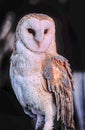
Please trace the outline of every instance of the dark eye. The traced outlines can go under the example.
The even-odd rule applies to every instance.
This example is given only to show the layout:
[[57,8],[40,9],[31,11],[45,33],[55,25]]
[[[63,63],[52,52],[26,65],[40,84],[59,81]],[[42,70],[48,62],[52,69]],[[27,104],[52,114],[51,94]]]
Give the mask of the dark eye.
[[48,29],[45,29],[44,32],[44,34],[47,34],[48,33]]
[[35,36],[35,31],[31,28],[29,28],[28,31],[30,33],[34,36]]

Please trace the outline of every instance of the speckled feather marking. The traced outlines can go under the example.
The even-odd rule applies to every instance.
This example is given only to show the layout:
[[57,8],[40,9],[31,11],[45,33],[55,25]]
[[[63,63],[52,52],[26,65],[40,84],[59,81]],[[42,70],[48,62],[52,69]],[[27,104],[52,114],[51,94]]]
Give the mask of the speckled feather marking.
[[61,119],[62,123],[63,123],[68,127],[72,127],[74,129],[73,112],[73,105],[72,96],[73,84],[72,80],[71,69],[69,67],[69,63],[68,65],[67,59],[66,59],[63,57],[59,55],[55,56],[57,57],[53,57],[46,59],[44,69],[43,67],[44,71],[44,76],[47,81],[48,85],[47,83],[47,90],[54,93],[55,95],[56,102],[57,114],[57,120]]

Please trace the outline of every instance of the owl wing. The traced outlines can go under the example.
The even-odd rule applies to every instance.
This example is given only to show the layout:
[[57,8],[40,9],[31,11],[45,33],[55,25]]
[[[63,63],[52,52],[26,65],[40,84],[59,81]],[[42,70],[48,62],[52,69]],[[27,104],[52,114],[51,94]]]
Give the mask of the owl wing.
[[74,128],[73,113],[73,95],[72,97],[73,85],[72,76],[70,66],[67,60],[67,59],[60,55],[55,56],[50,58],[47,58],[44,64],[44,77],[47,83],[47,85],[45,89],[50,92],[54,94],[56,106],[57,112],[57,120],[59,120],[59,118],[62,122],[64,124],[68,127]]

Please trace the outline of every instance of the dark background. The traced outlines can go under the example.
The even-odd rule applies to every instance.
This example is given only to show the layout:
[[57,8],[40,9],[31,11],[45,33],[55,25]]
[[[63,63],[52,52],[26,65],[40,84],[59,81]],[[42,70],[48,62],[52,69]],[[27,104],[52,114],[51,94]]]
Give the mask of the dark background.
[[[72,71],[85,71],[85,52],[84,33],[84,9],[83,11],[84,4],[83,0],[64,0],[67,1],[63,3],[58,0],[38,0],[38,2],[36,3],[29,2],[32,0],[16,0],[18,1],[12,0],[0,0],[0,27],[1,27],[6,14],[11,11],[14,12],[15,12],[16,18],[14,24],[14,32],[17,24],[17,23],[22,16],[29,13],[33,12],[42,13],[48,14],[50,16],[55,20],[56,26],[56,35],[58,50],[58,52],[67,58],[68,58],[69,61],[71,65]],[[4,56],[1,62],[1,68],[0,72],[2,77],[1,77],[3,82],[1,87],[0,96],[0,130],[6,130],[4,129],[15,130],[26,130],[26,129],[30,130],[34,130],[34,124],[29,117],[25,115],[14,94],[11,88],[9,77],[9,60],[11,53],[12,52],[7,52]],[[75,114],[75,122],[76,120],[76,112]],[[7,78],[2,78],[5,77]]]

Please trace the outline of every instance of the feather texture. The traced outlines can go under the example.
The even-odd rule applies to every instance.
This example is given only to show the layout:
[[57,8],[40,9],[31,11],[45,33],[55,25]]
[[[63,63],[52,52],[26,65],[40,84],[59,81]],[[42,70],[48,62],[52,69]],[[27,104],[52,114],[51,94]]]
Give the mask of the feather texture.
[[46,58],[46,59],[43,66],[43,73],[44,77],[47,81],[47,86],[46,86],[48,91],[53,92],[55,96],[57,112],[57,120],[61,119],[62,123],[63,123],[68,127],[74,128],[73,113],[73,101],[72,96],[73,86],[73,82],[72,77],[71,70],[69,66],[69,64],[66,58],[62,57],[64,56],[56,55],[58,56],[53,56],[49,58],[50,57]]

